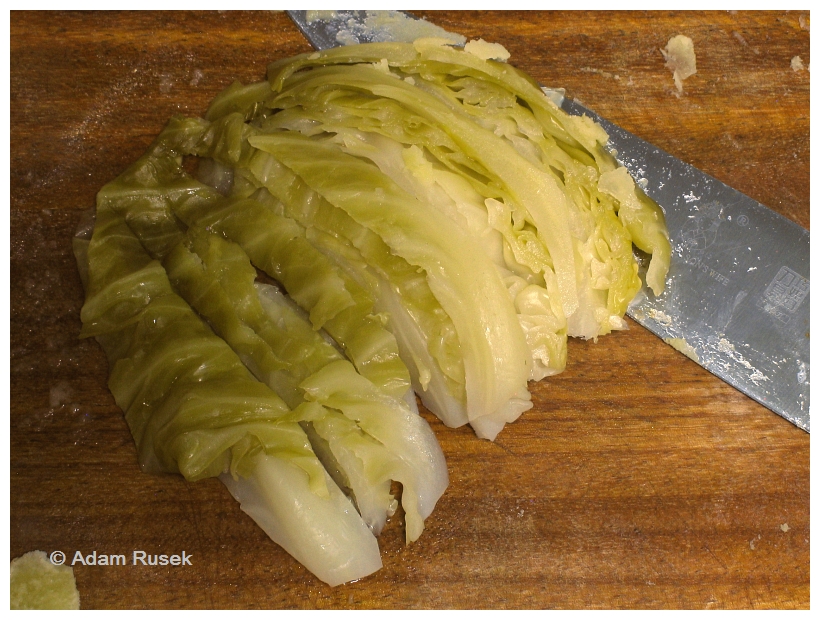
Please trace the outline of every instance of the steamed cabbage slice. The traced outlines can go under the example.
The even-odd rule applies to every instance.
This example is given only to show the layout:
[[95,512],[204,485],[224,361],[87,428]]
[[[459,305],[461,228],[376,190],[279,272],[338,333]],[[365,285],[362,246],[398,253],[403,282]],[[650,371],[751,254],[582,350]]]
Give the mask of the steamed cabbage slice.
[[[167,255],[165,262],[170,280],[188,302],[238,354],[259,379],[284,396],[289,406],[298,408],[308,399],[321,405],[321,412],[306,423],[308,434],[321,440],[340,475],[341,486],[349,488],[365,521],[377,534],[396,506],[389,492],[391,480],[403,483],[402,502],[405,509],[407,541],[415,541],[421,533],[424,521],[447,486],[448,480],[443,454],[427,423],[401,399],[394,398],[357,373],[352,365],[313,329],[307,319],[269,285],[254,284],[256,273],[247,256],[239,246],[203,229],[191,228],[182,242]],[[339,382],[344,383],[347,400],[342,407],[322,394],[337,394]],[[364,418],[350,412],[354,404],[370,406],[371,416]],[[338,387],[332,389],[327,385],[330,380]]]
[[[192,226],[206,227],[231,239],[241,246],[254,265],[282,283],[290,296],[310,313],[314,327],[326,330],[344,350],[360,372],[396,397],[402,397],[410,387],[409,373],[400,358],[395,338],[382,324],[373,311],[373,300],[364,289],[311,245],[303,228],[291,219],[280,215],[266,205],[250,198],[229,197],[220,201],[196,205],[190,210],[186,204],[173,212],[182,220]],[[313,282],[313,273],[325,273],[339,283],[340,290],[344,290],[350,303],[332,307],[332,311],[322,315],[322,320],[314,320],[314,311],[325,299],[321,286],[307,287],[303,282]],[[312,297],[298,294],[300,289],[310,289]]]
[[291,412],[276,394],[255,379],[225,342],[214,335],[185,302],[174,293],[162,267],[147,254],[122,217],[111,211],[102,200],[98,205],[94,233],[77,258],[87,264],[87,298],[81,317],[105,349],[111,368],[110,389],[124,413],[138,448],[141,467],[148,472],[181,472],[189,481],[219,475],[243,504],[243,508],[264,527],[271,537],[323,580],[334,585],[362,577],[382,567],[376,540],[349,500],[336,487],[316,457],[300,424],[315,418],[318,409],[311,403]]
[[[304,378],[298,386],[305,399],[323,405],[326,415],[311,422],[312,429],[329,444],[333,454],[340,464],[350,464],[345,468],[358,506],[362,509],[362,495],[380,487],[387,493],[388,481],[397,481],[403,485],[401,500],[406,519],[406,538],[408,542],[416,540],[422,532],[423,524],[448,486],[449,479],[443,453],[427,422],[419,416],[414,399],[407,402],[392,397],[362,375],[356,373],[352,365],[340,356]],[[299,334],[300,341],[311,348],[326,345],[318,334],[309,332],[309,325],[290,301],[272,286],[256,284],[259,298],[268,317],[286,326],[289,334]],[[385,515],[371,525],[375,534],[381,529]],[[352,478],[353,474],[363,479],[357,488]],[[394,503],[391,498],[387,516],[393,513]],[[366,408],[369,415],[361,416],[361,408]],[[341,394],[346,400],[338,400]]]
[[[455,153],[455,164],[470,166],[475,177],[495,186],[525,208],[537,230],[538,237],[548,249],[561,293],[564,312],[569,317],[578,307],[575,266],[570,232],[571,216],[570,205],[553,176],[524,159],[508,144],[464,115],[458,113],[435,96],[412,84],[368,65],[341,65],[329,67],[320,67],[292,77],[293,85],[286,83],[282,93],[272,103],[285,107],[291,106],[290,97],[309,115],[312,109],[320,110],[326,99],[320,99],[320,91],[329,87],[368,94],[367,99],[376,98],[391,122],[385,131],[395,128],[400,131],[409,114],[413,114],[413,128],[427,126],[435,137],[444,134],[446,151]],[[320,103],[311,109],[306,99],[318,99]],[[359,108],[362,104],[356,100],[354,107]],[[377,115],[374,122],[381,124]]]
[[397,397],[404,397],[410,387],[409,373],[400,358],[395,336],[387,330],[373,310],[374,301],[364,289],[309,243],[301,226],[290,218],[278,214],[267,205],[241,196],[225,197],[212,188],[190,177],[181,166],[182,155],[216,151],[227,161],[238,162],[250,148],[243,137],[246,133],[239,114],[212,124],[200,119],[173,118],[146,154],[121,176],[101,191],[100,197],[125,219],[153,257],[162,258],[179,242],[187,226],[207,227],[236,241],[250,257],[255,266],[280,282],[295,301],[308,312],[315,328],[324,328],[344,350],[360,372]]
[[465,371],[467,417],[480,436],[494,438],[504,423],[512,421],[531,406],[526,386],[531,358],[507,292],[495,269],[485,258],[479,245],[439,212],[406,193],[376,168],[319,141],[304,138],[299,133],[279,133],[252,136],[249,140],[252,146],[271,154],[296,173],[320,195],[360,224],[378,234],[394,253],[424,270],[431,291],[452,320],[459,338]]
[[385,318],[388,329],[395,335],[402,359],[408,367],[415,389],[425,404],[449,426],[461,426],[469,421],[465,407],[465,383],[464,366],[460,343],[452,320],[431,291],[424,272],[394,253],[379,235],[358,223],[344,211],[334,206],[268,153],[258,151],[253,155],[246,170],[237,171],[237,176],[249,186],[244,190],[300,223],[314,246],[369,291],[374,300],[374,309]]
[[[88,274],[87,300],[80,314],[86,327],[82,335],[94,335],[100,340],[111,364],[110,390],[124,412],[136,442],[142,467],[148,471],[178,471],[191,480],[215,475],[228,468],[235,472],[243,471],[243,460],[262,450],[284,450],[303,463],[318,490],[324,481],[312,459],[312,453],[293,415],[276,395],[253,378],[233,352],[203,324],[186,303],[174,293],[160,264],[147,255],[123,219],[105,208],[98,208],[96,225],[87,250]],[[169,364],[175,368],[175,374],[162,371]],[[220,410],[221,416],[215,420],[211,412]]]
[[[262,128],[286,128],[317,136],[323,131],[342,136],[354,129],[423,149],[423,156],[446,170],[460,174],[485,198],[494,223],[521,267],[543,274],[558,286],[569,334],[592,338],[623,326],[621,318],[628,302],[641,287],[631,255],[631,242],[652,255],[649,284],[658,295],[669,263],[668,242],[660,210],[630,182],[632,201],[624,190],[614,194],[597,188],[597,177],[620,169],[604,148],[608,136],[588,118],[571,117],[562,112],[527,76],[503,63],[485,61],[437,42],[419,41],[414,45],[388,44],[327,51],[272,64],[268,76],[277,95],[264,104],[277,112],[259,120]],[[573,240],[571,248],[548,237],[554,227],[545,227],[549,213],[568,224],[570,234],[560,233],[561,240]],[[530,182],[535,181],[542,194],[549,191],[551,205],[540,204]],[[610,215],[617,215],[623,225],[613,228]],[[553,181],[561,192],[550,189]],[[384,61],[372,60],[379,53]],[[345,141],[347,149],[356,143]],[[645,225],[656,222],[651,231]]]
[[289,460],[265,454],[259,456],[253,475],[235,478],[228,474],[221,474],[220,478],[245,512],[277,543],[320,579],[332,586],[356,580],[375,572],[382,567],[377,541],[363,521],[350,501],[328,477],[326,482],[330,497],[324,500],[305,486],[305,474]]
[[566,344],[567,328],[553,271],[547,265],[546,250],[540,250],[541,256],[532,260],[520,255],[533,252],[532,247],[521,241],[529,232],[517,232],[511,227],[509,210],[503,203],[491,198],[485,199],[462,175],[433,164],[415,144],[405,147],[398,141],[375,133],[356,130],[340,130],[335,139],[344,152],[371,160],[386,174],[406,191],[439,210],[471,236],[479,240],[484,251],[494,264],[511,297],[532,358],[529,379],[536,380],[564,371],[566,363]]

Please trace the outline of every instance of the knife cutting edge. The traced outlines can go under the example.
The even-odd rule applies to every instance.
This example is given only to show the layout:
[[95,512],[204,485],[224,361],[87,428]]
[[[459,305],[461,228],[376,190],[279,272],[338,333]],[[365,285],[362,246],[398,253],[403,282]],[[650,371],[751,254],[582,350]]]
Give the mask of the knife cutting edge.
[[[809,231],[707,174],[604,119],[576,101],[562,97],[561,107],[570,114],[590,116],[609,133],[608,147],[640,187],[664,209],[672,247],[672,258],[665,291],[656,298],[645,286],[627,310],[631,318],[729,384],[809,433],[810,429],[809,262]],[[409,40],[422,36],[443,36],[461,45],[466,38],[397,11],[288,11],[289,15],[316,50],[372,41]]]

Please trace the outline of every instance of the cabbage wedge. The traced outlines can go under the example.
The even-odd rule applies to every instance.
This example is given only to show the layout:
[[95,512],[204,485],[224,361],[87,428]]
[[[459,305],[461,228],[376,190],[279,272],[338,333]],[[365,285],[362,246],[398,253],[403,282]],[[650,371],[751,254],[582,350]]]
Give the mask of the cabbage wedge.
[[[97,338],[110,360],[110,388],[133,434],[141,467],[148,472],[179,472],[190,481],[218,476],[247,513],[278,543],[319,578],[332,585],[366,576],[382,566],[376,537],[400,505],[404,509],[406,542],[416,541],[448,484],[444,456],[429,425],[419,413],[415,396],[448,427],[470,424],[478,436],[490,440],[532,406],[528,383],[561,372],[567,364],[567,337],[594,339],[626,326],[623,313],[642,285],[633,248],[651,255],[645,281],[656,295],[663,291],[671,253],[663,214],[606,150],[607,134],[588,118],[568,117],[528,76],[510,66],[433,38],[409,43],[373,43],[304,54],[269,64],[266,82],[231,85],[215,98],[203,118],[173,117],[142,158],[98,193],[95,221],[73,241],[86,292],[82,336]],[[198,160],[196,176],[189,174],[191,159]]]

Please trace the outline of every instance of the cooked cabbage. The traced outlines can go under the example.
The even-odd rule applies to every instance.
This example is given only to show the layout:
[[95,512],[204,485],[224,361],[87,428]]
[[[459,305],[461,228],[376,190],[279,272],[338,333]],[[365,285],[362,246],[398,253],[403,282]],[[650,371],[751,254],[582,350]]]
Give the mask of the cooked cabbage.
[[[401,483],[407,542],[415,541],[448,483],[444,457],[429,426],[418,414],[414,394],[448,426],[471,425],[479,437],[491,439],[532,405],[527,384],[564,370],[567,336],[594,338],[625,327],[624,312],[641,285],[632,245],[652,256],[645,280],[656,295],[662,291],[671,253],[663,215],[605,149],[607,135],[589,119],[566,116],[527,76],[507,64],[451,47],[440,40],[420,40],[413,44],[374,43],[305,54],[270,64],[267,82],[232,85],[215,98],[204,118],[173,118],[143,157],[99,193],[93,235],[74,242],[88,297],[82,311],[83,335],[96,337],[108,355],[111,371],[109,385],[130,426],[144,471],[180,472],[189,480],[218,476],[266,532],[320,578],[331,584],[357,579],[381,567],[375,536],[398,507],[390,487]],[[185,158],[199,159],[197,179],[186,172]]]

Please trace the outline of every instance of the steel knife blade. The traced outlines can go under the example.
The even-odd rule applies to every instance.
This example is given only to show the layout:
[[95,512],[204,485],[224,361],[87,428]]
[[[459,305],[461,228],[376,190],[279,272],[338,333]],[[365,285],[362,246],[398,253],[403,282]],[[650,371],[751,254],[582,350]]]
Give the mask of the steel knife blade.
[[[628,316],[720,378],[805,431],[810,432],[809,259],[809,231],[718,180],[601,117],[577,101],[563,97],[562,108],[570,114],[589,116],[602,125],[609,135],[608,147],[640,186],[665,212],[673,252],[666,290],[657,298],[645,287],[628,308]],[[413,31],[402,26],[402,19],[418,19],[396,11],[288,11],[289,15],[315,49],[373,41],[412,40]],[[465,38],[431,25],[430,35],[449,36],[454,43],[463,43]]]

